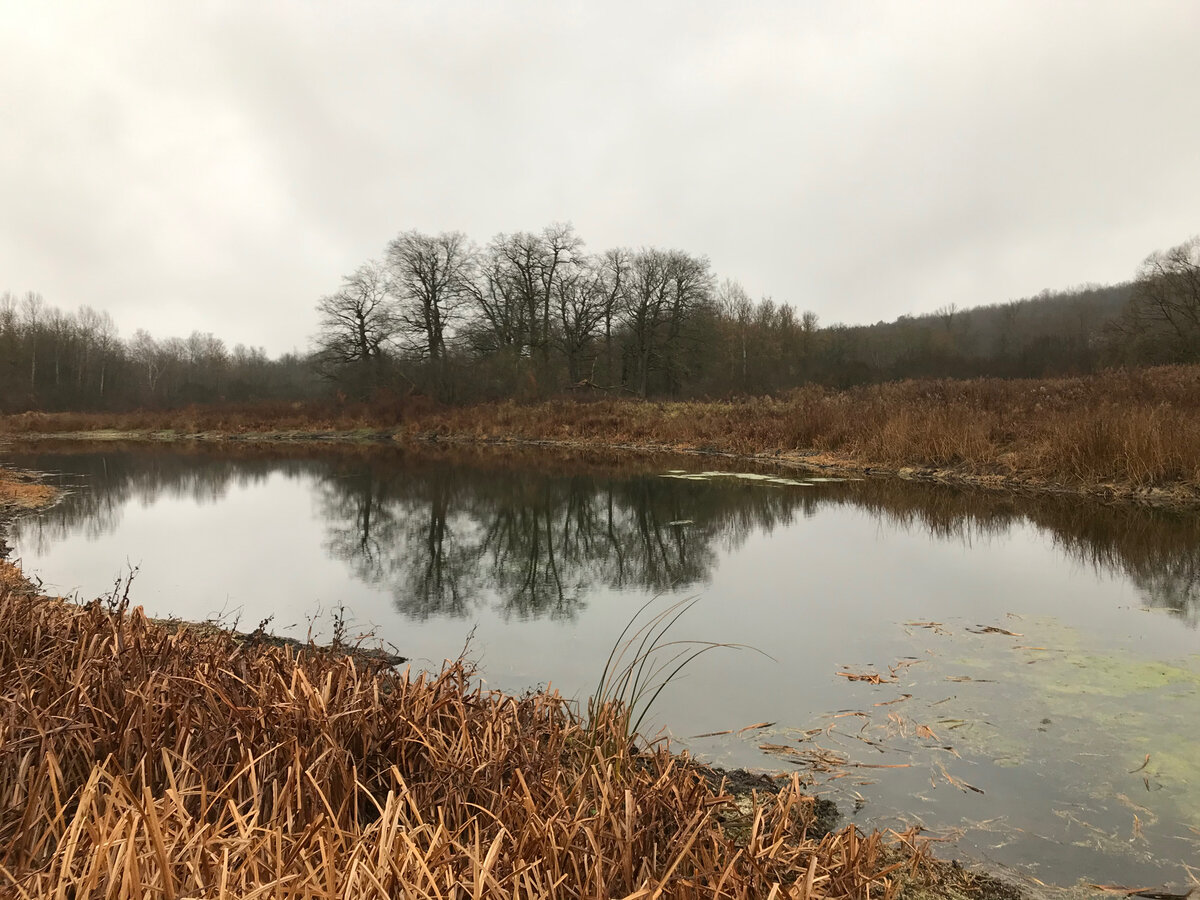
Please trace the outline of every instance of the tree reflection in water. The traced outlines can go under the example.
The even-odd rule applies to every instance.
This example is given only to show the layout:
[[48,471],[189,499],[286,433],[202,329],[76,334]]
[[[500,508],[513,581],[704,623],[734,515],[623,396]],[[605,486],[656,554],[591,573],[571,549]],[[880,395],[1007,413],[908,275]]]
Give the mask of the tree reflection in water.
[[[572,618],[595,589],[634,586],[658,590],[706,581],[715,560],[713,537],[729,531],[729,504],[711,503],[702,511],[688,497],[709,492],[648,473],[632,476],[508,473],[503,477],[486,469],[449,465],[413,472],[364,468],[352,475],[325,477],[317,485],[318,506],[329,530],[328,551],[351,564],[359,578],[388,587],[402,612],[417,619],[438,615],[465,616],[490,593],[499,598],[506,616]],[[760,496],[759,503],[787,505],[787,498],[780,493]],[[681,519],[690,512],[693,523],[684,525]]]
[[1043,531],[1071,559],[1129,578],[1148,607],[1165,609],[1194,626],[1200,619],[1200,518],[1136,507],[1113,508],[1066,498],[1021,498],[1006,494],[874,480],[822,485],[813,489],[776,488],[724,479],[701,483],[658,477],[668,468],[695,465],[689,460],[464,451],[421,453],[350,448],[319,454],[311,448],[150,448],[143,445],[61,448],[15,457],[19,465],[51,471],[72,491],[58,506],[11,526],[17,544],[41,549],[73,533],[100,535],[116,528],[127,503],[150,505],[163,496],[204,504],[218,503],[232,488],[250,486],[277,474],[313,485],[314,510],[326,531],[325,551],[346,563],[359,579],[388,591],[401,611],[412,618],[467,617],[481,604],[495,602],[508,617],[571,619],[597,590],[629,588],[656,591],[702,585],[711,578],[719,551],[737,548],[751,533],[767,531],[826,506],[853,505],[898,528],[925,531],[940,539],[970,544],[1028,523]]

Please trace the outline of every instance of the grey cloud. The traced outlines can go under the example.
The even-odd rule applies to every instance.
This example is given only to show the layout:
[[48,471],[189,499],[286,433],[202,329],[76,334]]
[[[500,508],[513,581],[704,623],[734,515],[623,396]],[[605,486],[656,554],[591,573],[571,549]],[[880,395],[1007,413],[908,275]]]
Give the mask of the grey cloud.
[[717,270],[759,293],[817,311],[824,321],[873,321],[943,305],[992,302],[1078,282],[1128,279],[1144,254],[1200,231],[1200,120],[1193,114],[1200,8],[1191,2],[1058,4],[998,2],[732,4],[391,3],[57,4],[13,3],[0,33],[0,101],[8,134],[0,146],[0,288],[41,290],[52,304],[110,308],[126,335],[141,325],[162,333],[202,329],[277,352],[307,343],[316,298],[403,228],[461,229],[476,239],[569,218],[594,249],[618,244],[675,246],[710,255]]

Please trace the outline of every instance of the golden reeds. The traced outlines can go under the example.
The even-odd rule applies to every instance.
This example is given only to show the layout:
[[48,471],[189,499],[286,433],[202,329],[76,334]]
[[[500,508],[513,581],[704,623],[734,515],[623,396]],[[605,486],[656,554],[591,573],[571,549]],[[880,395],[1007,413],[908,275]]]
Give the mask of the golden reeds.
[[745,828],[726,828],[721,819],[741,815],[728,796],[713,791],[698,768],[661,748],[636,753],[625,740],[589,741],[586,722],[556,693],[538,693],[519,698],[483,690],[462,662],[451,662],[436,676],[369,667],[349,656],[237,642],[228,634],[167,627],[99,601],[83,607],[38,596],[11,565],[0,564],[0,892],[25,897],[267,897],[308,898],[725,897],[888,898],[909,878],[930,868],[924,848],[907,842],[889,850],[882,836],[849,829],[821,837],[809,834],[813,806],[794,780],[754,805]]

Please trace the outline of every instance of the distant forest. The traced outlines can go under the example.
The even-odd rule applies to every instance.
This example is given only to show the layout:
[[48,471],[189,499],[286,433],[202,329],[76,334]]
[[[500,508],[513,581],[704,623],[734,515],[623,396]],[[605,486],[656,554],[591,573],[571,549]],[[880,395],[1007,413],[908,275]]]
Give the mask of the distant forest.
[[403,232],[388,244],[381,259],[366,261],[316,304],[319,323],[310,352],[270,359],[261,348],[230,347],[211,333],[159,340],[142,330],[122,339],[109,315],[84,306],[72,314],[51,306],[38,293],[0,294],[0,412],[153,409],[203,403],[356,399],[419,393],[452,404],[511,398],[533,400],[561,394],[677,398],[770,395],[807,383],[839,387],[912,378],[1029,377],[1082,374],[1114,366],[1200,361],[1200,237],[1149,255],[1128,284],[1088,285],[1000,304],[963,309],[951,304],[931,314],[863,326],[819,325],[816,315],[768,298],[752,300],[737,281],[717,278],[706,258],[677,250],[619,248],[590,254],[570,225],[553,225],[537,233],[500,234],[480,248],[460,233]]

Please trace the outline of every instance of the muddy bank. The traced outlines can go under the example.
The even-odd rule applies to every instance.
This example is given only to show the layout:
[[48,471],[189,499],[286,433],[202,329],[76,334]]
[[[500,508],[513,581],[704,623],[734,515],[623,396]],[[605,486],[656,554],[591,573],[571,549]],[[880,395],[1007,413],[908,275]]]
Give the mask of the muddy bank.
[[348,657],[365,670],[378,670],[405,665],[409,661],[408,657],[398,655],[391,649],[362,642],[319,644],[274,634],[266,627],[270,624],[265,621],[252,631],[241,631],[207,622],[190,622],[175,618],[150,620],[167,628],[184,629],[201,634],[220,634],[228,636],[236,645],[251,651],[263,648],[285,649],[294,653],[309,652]]
[[11,515],[19,512],[43,508],[54,502],[59,494],[58,490],[42,481],[40,474],[0,465],[0,514],[6,513]]

